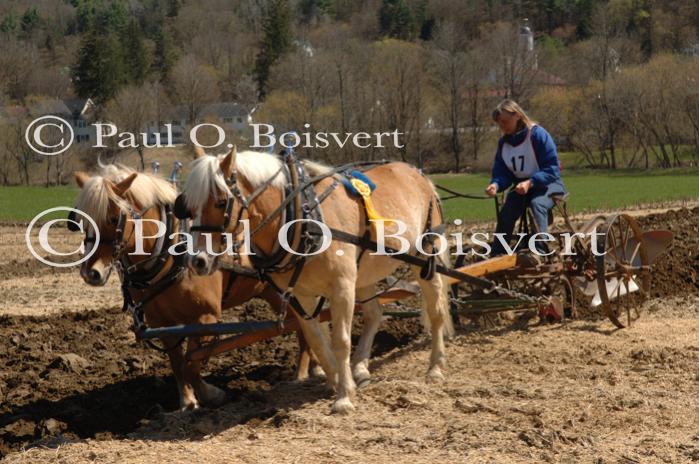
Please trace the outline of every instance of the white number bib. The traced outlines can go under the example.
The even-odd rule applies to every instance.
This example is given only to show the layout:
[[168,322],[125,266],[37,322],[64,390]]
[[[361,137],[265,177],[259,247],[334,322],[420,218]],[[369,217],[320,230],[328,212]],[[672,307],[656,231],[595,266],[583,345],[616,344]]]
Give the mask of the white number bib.
[[530,178],[535,172],[539,171],[539,167],[531,139],[531,135],[534,125],[529,130],[524,141],[517,146],[513,146],[506,142],[503,144],[501,153],[503,160],[508,168],[514,175],[517,179],[525,179]]

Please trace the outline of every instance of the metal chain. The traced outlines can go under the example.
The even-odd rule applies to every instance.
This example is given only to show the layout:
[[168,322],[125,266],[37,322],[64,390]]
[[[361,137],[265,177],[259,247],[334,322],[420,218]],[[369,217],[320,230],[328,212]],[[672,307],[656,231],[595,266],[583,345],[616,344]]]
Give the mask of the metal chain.
[[[491,283],[491,287],[483,290],[487,293],[491,293],[495,292],[499,295],[503,295],[514,299],[518,299],[535,305],[539,308],[548,304],[548,299],[545,297],[534,297],[524,293],[514,290],[508,289],[499,285],[494,282],[487,279],[480,278]],[[457,303],[464,302],[464,300],[457,298],[453,298]]]

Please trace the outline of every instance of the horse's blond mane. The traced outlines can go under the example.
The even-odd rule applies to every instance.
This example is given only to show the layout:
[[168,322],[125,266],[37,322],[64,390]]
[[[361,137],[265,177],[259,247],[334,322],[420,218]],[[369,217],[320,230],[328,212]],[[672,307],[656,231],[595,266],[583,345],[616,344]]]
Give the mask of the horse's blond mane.
[[[114,203],[122,212],[127,212],[130,206],[128,201],[115,194],[112,189],[108,188],[108,181],[115,184],[120,182],[136,171],[132,169],[121,165],[107,165],[101,167],[97,174],[89,179],[83,187],[78,197],[77,208],[84,212],[96,221],[98,225],[104,225],[107,220],[110,201]],[[141,208],[149,208],[154,206],[174,203],[177,194],[174,187],[164,179],[145,173],[138,173],[128,191]]]
[[[194,161],[184,189],[187,193],[185,197],[187,208],[198,213],[207,202],[209,198],[215,196],[218,191],[227,191],[227,186],[223,173],[220,168],[220,162],[226,155],[202,156]],[[236,158],[236,167],[238,174],[248,182],[254,190],[274,176],[271,187],[281,189],[287,184],[286,176],[279,171],[282,163],[281,159],[277,156],[262,152],[248,151],[238,152]],[[332,169],[320,163],[304,160],[303,163],[310,176],[316,176]]]

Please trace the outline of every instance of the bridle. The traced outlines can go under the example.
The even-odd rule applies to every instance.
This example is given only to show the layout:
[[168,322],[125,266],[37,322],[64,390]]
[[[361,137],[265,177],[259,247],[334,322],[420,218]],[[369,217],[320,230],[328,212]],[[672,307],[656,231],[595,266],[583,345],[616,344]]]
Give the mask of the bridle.
[[[279,174],[280,175],[286,167],[282,164],[277,172],[276,172],[262,184],[246,197],[240,188],[238,177],[237,169],[234,167],[229,178],[225,178],[227,189],[225,193],[225,200],[217,200],[214,206],[224,211],[223,216],[223,220],[221,224],[197,224],[190,227],[190,231],[195,232],[201,232],[218,233],[222,234],[220,238],[221,245],[223,245],[224,235],[231,225],[233,208],[236,200],[240,205],[231,235],[232,245],[233,250],[236,254],[240,248],[240,241],[236,238],[239,232],[242,219],[244,214],[249,212],[249,208],[253,201],[268,189]],[[189,214],[187,211],[177,215],[180,219]],[[251,236],[262,228],[258,226]]]
[[[116,221],[114,237],[109,244],[112,248],[112,257],[106,269],[107,273],[105,277],[105,282],[109,277],[115,267],[120,274],[125,275],[130,273],[153,260],[159,258],[159,254],[150,257],[145,260],[129,265],[126,264],[125,257],[129,244],[135,232],[135,227],[125,239],[125,226],[130,216],[134,221],[141,219],[146,212],[152,208],[145,208],[141,211],[137,211],[133,208],[129,206],[127,211],[121,210],[118,218]],[[69,231],[79,231],[79,227],[75,226],[74,213],[71,211],[68,218],[73,222],[68,222]],[[82,243],[97,245],[95,237],[87,234]]]

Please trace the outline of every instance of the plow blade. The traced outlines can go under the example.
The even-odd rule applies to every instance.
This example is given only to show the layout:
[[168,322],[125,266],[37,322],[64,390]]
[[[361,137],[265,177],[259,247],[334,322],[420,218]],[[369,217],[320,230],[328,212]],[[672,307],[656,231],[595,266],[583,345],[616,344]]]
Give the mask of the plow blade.
[[[655,230],[643,233],[643,241],[648,259],[648,262],[651,266],[657,258],[671,247],[673,239],[673,235],[671,231],[665,230]],[[612,278],[606,282],[608,298],[612,300],[617,297],[638,291],[640,289],[637,283],[632,279],[629,282],[628,287],[621,282],[616,278]],[[592,301],[591,305],[594,307],[598,306],[602,303],[597,280],[589,281],[583,277],[577,277],[574,281],[575,285],[588,297],[592,297]],[[630,266],[640,267],[643,265],[639,251],[639,242],[633,238],[629,238],[625,252],[625,256],[629,258],[633,257]],[[619,246],[615,251],[617,256],[623,256],[624,254]],[[616,288],[621,285],[621,289]]]
[[[616,278],[612,278],[606,282],[606,289],[609,300],[613,300],[618,297],[638,291],[640,288],[633,279],[629,280],[628,285],[624,282]],[[602,302],[599,290],[596,283],[593,284],[596,289],[591,304],[592,307],[598,307]]]
[[643,232],[643,240],[646,246],[649,262],[651,265],[657,257],[666,251],[671,247],[673,239],[673,232],[666,230],[654,230],[654,231]]
[[[672,232],[665,230],[656,230],[643,233],[643,243],[645,247],[649,265],[652,265],[657,258],[659,256],[669,249],[672,244],[673,236]],[[638,251],[639,245],[638,240],[629,237],[625,252],[625,256],[630,259],[632,256],[633,258],[629,265],[638,267],[642,266],[642,262],[640,254]],[[615,251],[617,256],[623,256],[622,251],[620,246]]]

